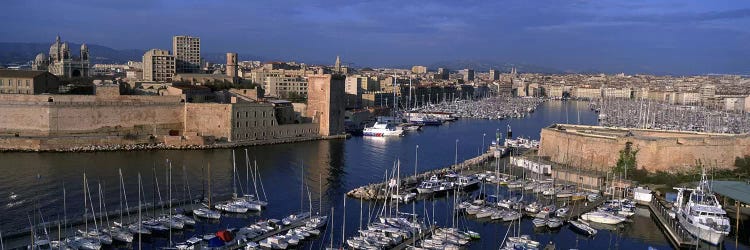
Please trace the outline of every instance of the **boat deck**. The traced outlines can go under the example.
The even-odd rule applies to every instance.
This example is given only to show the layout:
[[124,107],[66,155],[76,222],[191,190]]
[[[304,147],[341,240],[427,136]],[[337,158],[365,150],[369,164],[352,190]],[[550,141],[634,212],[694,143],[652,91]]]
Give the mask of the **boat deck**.
[[583,214],[591,211],[595,209],[599,206],[603,204],[607,199],[603,198],[605,197],[601,197],[594,202],[590,202],[584,201],[572,206],[570,211],[568,212],[570,213],[569,218],[578,218]]
[[700,243],[684,229],[682,227],[677,220],[671,218],[668,213],[669,209],[664,205],[660,199],[654,198],[648,205],[649,209],[651,210],[652,218],[665,234],[673,247],[680,249],[687,249],[696,247]]
[[[281,234],[292,229],[294,229],[303,226],[308,220],[309,219],[305,219],[280,228],[276,230],[273,230],[261,235],[255,237],[251,239],[250,238],[250,242],[259,242],[264,239],[268,238],[272,236]],[[227,249],[244,249],[245,247],[244,245],[240,245],[234,244],[235,245],[228,246]]]
[[391,249],[395,250],[399,250],[406,249],[411,246],[415,246],[416,243],[421,239],[423,239],[430,236],[433,232],[433,231],[437,229],[437,226],[432,226],[427,230],[425,230],[419,235],[406,240],[400,244]]

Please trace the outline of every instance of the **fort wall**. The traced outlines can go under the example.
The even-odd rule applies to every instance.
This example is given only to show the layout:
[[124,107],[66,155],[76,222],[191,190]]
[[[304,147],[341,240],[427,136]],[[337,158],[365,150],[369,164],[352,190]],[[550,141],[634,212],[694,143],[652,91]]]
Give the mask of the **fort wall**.
[[607,128],[590,126],[560,125],[563,129],[554,126],[542,129],[539,155],[550,157],[551,161],[582,168],[605,170],[614,166],[619,158],[619,151],[624,149],[628,142],[632,143],[632,148],[639,150],[636,157],[637,163],[637,168],[647,170],[651,172],[658,171],[676,172],[688,169],[700,162],[705,165],[723,168],[733,168],[735,157],[750,155],[750,135],[734,135],[634,129]]

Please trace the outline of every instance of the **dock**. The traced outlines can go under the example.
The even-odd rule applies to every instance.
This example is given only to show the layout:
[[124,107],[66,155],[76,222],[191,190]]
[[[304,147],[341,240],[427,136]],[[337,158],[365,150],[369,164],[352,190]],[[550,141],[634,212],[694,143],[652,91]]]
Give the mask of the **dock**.
[[396,250],[402,250],[407,248],[410,246],[415,246],[415,242],[416,243],[420,240],[429,237],[437,228],[438,227],[433,225],[428,229],[423,231],[418,235],[414,237],[412,237],[404,241],[400,244],[391,249]]
[[[304,219],[306,220],[299,221],[286,226],[284,226],[278,229],[270,231],[264,234],[255,237],[250,239],[249,242],[259,242],[263,240],[272,236],[281,234],[290,230],[293,229],[303,226],[310,219]],[[244,249],[246,245],[242,245],[234,244],[230,246],[227,246],[227,249],[235,250],[236,249]]]
[[671,218],[668,213],[669,209],[664,205],[660,199],[655,198],[647,204],[651,212],[651,216],[654,221],[661,229],[664,232],[672,246],[679,249],[688,249],[697,247],[699,242],[684,229],[682,227],[677,220]]
[[584,203],[579,205],[575,205],[571,206],[569,218],[578,218],[583,214],[591,211],[602,205],[607,199],[603,197],[602,197],[593,202],[590,202],[584,201]]

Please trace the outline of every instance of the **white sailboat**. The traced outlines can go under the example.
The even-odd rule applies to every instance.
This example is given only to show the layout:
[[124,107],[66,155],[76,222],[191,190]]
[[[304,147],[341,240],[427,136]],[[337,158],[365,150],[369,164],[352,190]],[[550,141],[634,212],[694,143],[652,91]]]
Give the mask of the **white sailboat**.
[[193,210],[193,214],[198,217],[202,218],[211,219],[220,219],[221,215],[219,212],[211,209],[211,179],[210,162],[208,165],[208,182],[207,180],[208,186],[208,204],[201,204],[205,206],[194,209]]

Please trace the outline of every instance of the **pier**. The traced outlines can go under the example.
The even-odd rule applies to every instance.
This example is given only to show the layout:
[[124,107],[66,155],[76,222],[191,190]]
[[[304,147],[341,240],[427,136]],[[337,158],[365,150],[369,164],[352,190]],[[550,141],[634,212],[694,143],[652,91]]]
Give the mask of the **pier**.
[[[405,177],[401,179],[401,185],[400,189],[406,191],[414,189],[420,182],[429,178],[433,175],[442,175],[452,171],[456,172],[469,170],[472,167],[477,166],[488,161],[494,157],[493,152],[487,152],[478,156],[448,167],[424,172],[416,176]],[[347,192],[347,196],[365,200],[378,200],[387,198],[384,194],[386,182],[382,182],[378,183],[374,183],[359,187]]]
[[410,238],[404,241],[400,244],[391,249],[395,250],[401,250],[406,249],[411,246],[415,246],[416,243],[420,240],[429,237],[438,227],[433,225],[427,230],[420,232],[420,234]]
[[672,246],[679,249],[687,249],[697,247],[698,241],[685,230],[682,227],[677,220],[671,218],[668,213],[669,209],[664,205],[660,199],[655,198],[647,204],[650,210],[651,210],[652,218],[656,224],[660,227],[667,237]]

